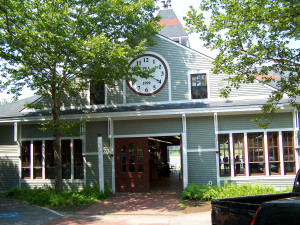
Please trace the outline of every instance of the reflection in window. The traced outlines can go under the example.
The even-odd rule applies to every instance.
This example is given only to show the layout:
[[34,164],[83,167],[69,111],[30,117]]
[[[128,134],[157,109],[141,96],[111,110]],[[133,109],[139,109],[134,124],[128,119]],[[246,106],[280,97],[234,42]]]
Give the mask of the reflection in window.
[[129,143],[129,172],[135,172],[135,154],[134,145],[133,143]]
[[234,153],[234,165],[235,175],[245,175],[245,170],[244,153],[244,134],[234,134],[233,137],[234,143],[233,147]]
[[265,172],[265,167],[264,152],[263,137],[263,133],[248,133],[248,141],[249,161],[249,165],[250,175],[255,174],[264,174]]
[[138,145],[137,151],[138,167],[138,172],[144,172],[143,159],[143,149],[139,146]]
[[33,173],[34,179],[38,178],[42,178],[42,141],[33,141],[33,163]]
[[121,172],[126,172],[126,148],[124,145],[123,148],[121,150],[121,160],[120,158],[121,162]]
[[192,99],[200,99],[207,98],[207,87],[206,74],[192,74],[191,77],[191,85],[192,83],[191,89],[191,93]]
[[229,135],[227,134],[220,134],[219,137],[219,159],[220,175],[223,176],[230,176],[230,156],[229,139]]
[[269,165],[270,175],[273,175],[280,174],[280,157],[279,153],[278,136],[278,132],[271,132],[267,134],[268,136],[268,145],[269,161]]
[[46,140],[45,143],[45,170],[46,174],[45,175],[46,179],[55,179],[55,174],[54,159],[54,155],[53,140]]
[[30,146],[31,142],[29,141],[22,141],[21,149],[22,159],[22,177],[23,179],[28,178],[30,178],[30,167],[31,163],[30,150]]
[[295,160],[294,153],[293,136],[293,132],[283,132],[282,134],[283,142],[283,146],[284,166],[284,170],[285,174],[294,174],[295,172]]
[[90,104],[104,104],[105,102],[105,85],[103,81],[100,81],[96,83],[95,82],[91,82],[90,85]]
[[71,140],[62,140],[61,143],[62,162],[62,178],[65,179],[70,179],[71,177]]
[[82,179],[84,178],[83,169],[83,164],[82,147],[82,140],[80,139],[75,139],[73,143],[74,143],[74,179]]

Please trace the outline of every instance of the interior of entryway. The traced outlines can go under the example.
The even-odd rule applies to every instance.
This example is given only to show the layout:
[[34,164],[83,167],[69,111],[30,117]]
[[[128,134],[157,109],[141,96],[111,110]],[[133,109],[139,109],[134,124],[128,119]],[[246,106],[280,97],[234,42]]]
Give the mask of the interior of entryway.
[[150,191],[155,192],[159,192],[164,191],[173,192],[180,191],[182,186],[181,165],[181,140],[180,136],[165,136],[161,137],[148,137],[149,155],[149,169],[150,187]]
[[180,191],[182,187],[181,144],[181,136],[157,136],[155,137],[120,138],[115,138],[115,175],[116,191],[121,192],[150,191],[154,192],[171,191],[171,192]]

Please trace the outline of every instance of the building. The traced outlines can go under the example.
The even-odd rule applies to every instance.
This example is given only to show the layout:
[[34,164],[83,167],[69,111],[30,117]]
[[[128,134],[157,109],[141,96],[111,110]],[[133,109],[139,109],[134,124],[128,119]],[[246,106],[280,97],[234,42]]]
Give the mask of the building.
[[[80,135],[76,137],[62,136],[61,140],[64,186],[74,188],[105,183],[115,191],[149,191],[152,181],[158,179],[157,174],[168,160],[169,146],[180,146],[181,158],[180,166],[182,184],[184,188],[189,184],[202,184],[219,185],[225,182],[273,184],[277,187],[291,186],[299,166],[298,135],[299,128],[298,111],[289,105],[286,97],[279,103],[280,109],[275,115],[269,128],[265,130],[260,129],[250,120],[260,115],[261,107],[275,87],[255,83],[242,85],[238,90],[233,90],[228,99],[219,98],[219,94],[223,86],[222,80],[227,74],[214,75],[211,71],[213,59],[190,48],[188,39],[172,9],[161,10],[162,21],[166,26],[155,38],[159,45],[148,48],[145,54],[129,63],[149,67],[158,65],[154,78],[139,79],[134,83],[125,80],[115,81],[115,87],[110,88],[102,84],[94,85],[86,92],[76,97],[70,97],[65,100],[61,116],[62,120],[74,120],[87,119]],[[5,105],[0,107],[0,192],[15,186],[22,187],[43,187],[54,183],[53,141],[51,132],[41,132],[38,128],[40,122],[49,119],[36,111],[32,112],[24,107],[24,102],[48,102],[38,96]]]

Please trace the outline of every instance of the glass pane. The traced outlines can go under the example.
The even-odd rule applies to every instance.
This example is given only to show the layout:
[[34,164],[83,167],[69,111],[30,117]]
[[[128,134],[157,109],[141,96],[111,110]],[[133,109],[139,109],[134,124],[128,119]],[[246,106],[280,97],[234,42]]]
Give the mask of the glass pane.
[[34,168],[34,178],[42,178],[42,168]]
[[250,174],[263,174],[264,172],[264,163],[251,163],[249,164]]
[[30,150],[30,146],[31,142],[29,141],[23,141],[21,145],[21,151],[22,157],[21,155],[22,163],[22,178],[30,178],[30,167],[31,163]]
[[192,76],[192,86],[196,86],[197,85],[196,80],[196,76]]
[[46,179],[54,179],[55,177],[54,160],[54,153],[53,144],[53,140],[46,140],[45,143],[45,159]]
[[34,167],[41,167],[42,165],[42,141],[33,141],[34,158]]
[[270,173],[272,174],[276,174],[280,173],[280,163],[278,162],[274,163],[270,163]]
[[285,173],[294,173],[294,171],[295,163],[293,162],[286,162],[285,161],[284,166]]
[[121,150],[121,159],[120,157],[121,163],[121,172],[126,172],[126,149],[124,145],[123,148]]
[[82,147],[82,140],[80,139],[75,139],[74,142],[74,178],[77,179],[83,179],[83,164]]
[[46,168],[46,178],[49,179],[55,179],[55,169],[53,168]]
[[70,179],[71,177],[71,140],[62,140],[61,143],[62,161],[62,173],[63,179]]

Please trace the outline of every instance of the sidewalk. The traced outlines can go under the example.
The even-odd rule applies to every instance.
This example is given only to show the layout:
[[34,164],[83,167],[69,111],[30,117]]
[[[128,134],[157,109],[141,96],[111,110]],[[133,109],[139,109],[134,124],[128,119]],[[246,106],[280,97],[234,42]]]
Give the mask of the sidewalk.
[[58,224],[62,225],[66,224],[70,225],[87,224],[96,225],[100,224],[107,225],[147,225],[157,224],[164,225],[183,225],[187,224],[191,225],[195,224],[208,225],[210,224],[210,212],[204,212],[185,214],[177,210],[180,202],[180,195],[177,193],[117,193],[106,200],[98,202],[87,209],[77,212],[76,215],[69,216],[47,223],[47,225],[54,225]]

